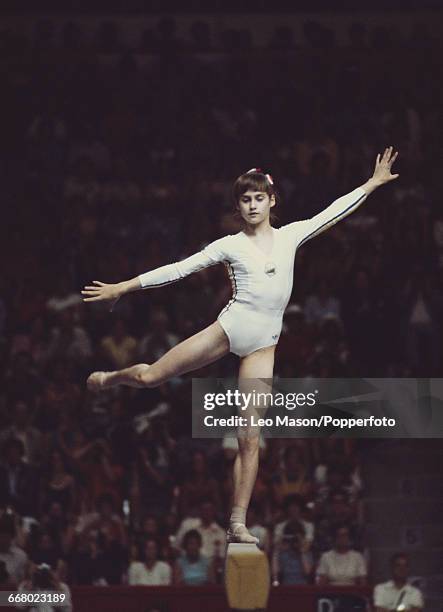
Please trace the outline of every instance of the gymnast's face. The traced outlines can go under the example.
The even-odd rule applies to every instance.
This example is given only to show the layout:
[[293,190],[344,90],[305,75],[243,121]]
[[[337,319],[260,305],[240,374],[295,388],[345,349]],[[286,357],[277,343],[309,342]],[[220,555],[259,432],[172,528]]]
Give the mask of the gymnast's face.
[[253,225],[257,225],[269,219],[270,214],[270,210],[275,204],[275,195],[269,196],[266,192],[258,191],[252,191],[248,190],[239,197],[238,208],[242,218],[249,224]]

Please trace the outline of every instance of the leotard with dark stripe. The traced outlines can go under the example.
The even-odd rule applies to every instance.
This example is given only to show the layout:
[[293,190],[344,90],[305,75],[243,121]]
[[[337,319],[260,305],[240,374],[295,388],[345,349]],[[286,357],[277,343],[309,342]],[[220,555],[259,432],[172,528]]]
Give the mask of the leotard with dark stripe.
[[273,230],[273,244],[271,252],[267,254],[260,250],[243,231],[216,240],[208,245],[201,251],[183,260],[163,266],[139,276],[142,288],[157,287],[174,282],[196,271],[222,262],[227,266],[233,289],[232,298],[219,314],[218,319],[229,340],[231,352],[241,357],[245,356],[261,348],[277,344],[281,332],[283,315],[292,291],[294,262],[297,249],[310,239],[320,234],[357,209],[368,196],[361,186],[339,198],[326,208],[312,218],[294,222]]

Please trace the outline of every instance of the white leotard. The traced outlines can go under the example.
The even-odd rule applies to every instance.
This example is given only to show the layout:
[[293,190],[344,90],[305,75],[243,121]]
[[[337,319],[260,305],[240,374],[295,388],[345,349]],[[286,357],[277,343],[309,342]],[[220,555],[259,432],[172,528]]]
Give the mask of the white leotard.
[[228,235],[211,243],[201,251],[181,261],[163,266],[139,276],[142,288],[157,287],[174,282],[198,270],[222,262],[227,266],[232,285],[233,293],[229,302],[218,315],[218,319],[229,340],[231,352],[241,357],[245,356],[258,349],[277,344],[281,332],[283,315],[292,291],[295,253],[299,247],[313,237],[318,235],[358,208],[367,196],[363,188],[360,187],[336,200],[320,213],[309,219],[294,222],[273,230],[273,244],[271,252],[267,255],[257,247],[251,239],[242,231],[234,235]]

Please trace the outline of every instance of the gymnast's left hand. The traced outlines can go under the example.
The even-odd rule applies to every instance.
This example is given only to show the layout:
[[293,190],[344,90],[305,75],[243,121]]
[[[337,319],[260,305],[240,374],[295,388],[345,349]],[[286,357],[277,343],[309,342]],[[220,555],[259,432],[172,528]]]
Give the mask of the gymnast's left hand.
[[107,301],[110,305],[109,309],[112,311],[115,305],[120,298],[122,294],[120,287],[120,284],[108,284],[98,281],[93,281],[94,286],[85,286],[81,292],[83,296],[83,301],[87,302],[98,301]]
[[383,156],[379,154],[377,155],[374,172],[372,180],[380,185],[384,184],[398,178],[400,174],[392,174],[391,171],[392,166],[398,155],[398,151],[393,152],[393,147],[391,146],[385,149]]

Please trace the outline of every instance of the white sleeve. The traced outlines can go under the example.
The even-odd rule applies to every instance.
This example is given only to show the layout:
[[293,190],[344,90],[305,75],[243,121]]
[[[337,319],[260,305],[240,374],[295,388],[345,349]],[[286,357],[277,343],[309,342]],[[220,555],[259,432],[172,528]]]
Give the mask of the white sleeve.
[[408,600],[409,605],[416,607],[420,609],[424,608],[424,604],[423,597],[421,590],[415,588],[410,591],[409,595]]
[[296,237],[299,247],[310,239],[320,234],[353,212],[363,203],[367,196],[367,194],[362,187],[358,187],[351,192],[339,198],[322,211],[310,219],[295,222],[282,227]]
[[328,557],[326,553],[323,553],[320,558],[317,569],[316,574],[318,576],[322,575],[329,576],[329,570]]
[[140,565],[139,562],[132,562],[129,567],[128,572],[128,584],[132,586],[133,585],[135,585],[139,584],[139,574],[138,570]]
[[357,553],[356,558],[356,564],[357,576],[361,577],[365,577],[367,575],[367,571],[365,559],[361,553]]
[[374,601],[374,606],[377,607],[386,607],[386,605],[385,601],[383,597],[383,584],[375,585],[373,597]]
[[172,576],[171,567],[165,561],[162,567],[161,584],[164,585],[170,585],[172,580],[171,581]]
[[226,237],[217,240],[209,244],[201,251],[183,260],[163,266],[138,276],[142,288],[157,287],[172,283],[185,277],[194,272],[213,265],[225,260],[226,256],[225,249],[226,241]]

